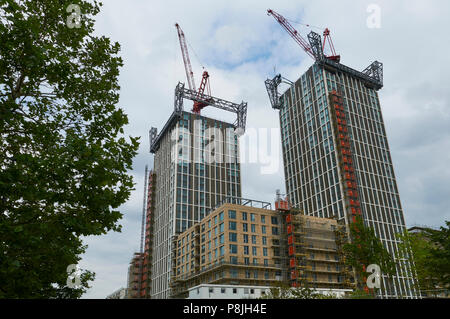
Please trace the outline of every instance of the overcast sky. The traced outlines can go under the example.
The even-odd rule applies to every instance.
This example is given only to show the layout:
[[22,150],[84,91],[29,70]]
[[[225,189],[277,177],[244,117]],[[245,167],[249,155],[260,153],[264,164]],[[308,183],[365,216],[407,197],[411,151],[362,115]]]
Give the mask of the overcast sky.
[[[123,207],[122,232],[99,237],[87,237],[84,242],[90,246],[79,265],[96,273],[96,279],[83,298],[102,298],[120,287],[126,287],[128,264],[133,253],[139,250],[145,164],[153,166],[153,155],[149,154],[148,130],[152,125],[161,130],[173,110],[174,89],[178,81],[186,82],[175,22],[179,23],[186,35],[197,86],[199,84],[203,65],[210,73],[212,95],[239,103],[243,100],[248,102],[247,128],[279,128],[278,113],[271,108],[263,81],[277,72],[294,81],[314,63],[273,18],[266,15],[266,9],[271,8],[290,20],[331,30],[333,41],[342,63],[361,71],[375,59],[384,63],[384,87],[379,92],[386,129],[407,227],[416,224],[438,226],[450,218],[450,95],[448,74],[450,74],[449,1],[298,1],[237,1],[103,0],[104,4],[97,18],[97,33],[107,36],[121,44],[124,63],[120,76],[120,106],[128,114],[130,123],[125,130],[129,135],[142,137],[138,156],[134,159],[133,172],[137,188]],[[243,197],[273,202],[275,190],[285,188],[280,154],[279,174],[261,174],[261,164],[245,164],[241,167]],[[380,28],[369,28],[366,21],[374,11],[366,12],[370,4],[377,4],[380,9]],[[228,115],[219,110],[213,109],[202,112],[208,116],[225,119]],[[305,36],[311,30],[300,24],[292,23]],[[184,108],[191,107],[187,100]]]

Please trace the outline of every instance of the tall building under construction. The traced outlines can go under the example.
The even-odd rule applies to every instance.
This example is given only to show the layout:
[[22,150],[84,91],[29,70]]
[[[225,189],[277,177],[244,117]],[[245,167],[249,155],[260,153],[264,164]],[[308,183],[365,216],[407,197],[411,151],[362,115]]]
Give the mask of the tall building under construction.
[[[357,215],[362,216],[365,224],[375,230],[376,235],[391,254],[395,257],[398,241],[396,234],[405,231],[405,223],[383,119],[378,94],[383,85],[383,72],[381,63],[375,62],[361,72],[341,64],[339,56],[324,56],[321,36],[312,31],[308,36],[309,43],[303,48],[314,57],[315,63],[294,83],[279,75],[265,82],[273,108],[279,110],[286,189],[290,203],[311,215],[328,218],[334,216],[347,224],[351,223]],[[397,275],[390,279],[383,275],[380,298],[400,297],[412,298],[417,297],[413,284],[413,278],[408,260],[403,260],[397,268]],[[275,13],[275,17],[282,26],[289,31],[290,25]],[[283,93],[278,93],[278,85],[287,84],[287,90]]]
[[[247,103],[236,104],[207,95],[200,96],[194,91],[186,88],[180,82],[175,91],[175,109],[160,133],[154,127],[150,131],[150,152],[154,154],[153,185],[154,185],[152,205],[147,210],[152,230],[148,232],[146,240],[150,242],[147,253],[149,257],[148,274],[149,279],[147,297],[156,298],[169,298],[172,264],[173,238],[203,219],[212,208],[226,197],[241,197],[241,180],[239,158],[239,140],[235,132],[237,128],[244,130]],[[237,113],[236,123],[230,123],[205,117],[197,113],[183,111],[183,99],[188,99],[208,105]]]

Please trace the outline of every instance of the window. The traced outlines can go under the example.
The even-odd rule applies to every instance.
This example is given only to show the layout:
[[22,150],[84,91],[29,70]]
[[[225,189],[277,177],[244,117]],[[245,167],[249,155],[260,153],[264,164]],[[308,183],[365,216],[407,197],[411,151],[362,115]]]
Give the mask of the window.
[[254,294],[254,289],[252,287],[250,290],[250,294]]
[[211,228],[211,220],[208,220],[208,228]]
[[256,232],[256,224],[251,224],[251,232]]
[[237,245],[231,244],[230,245],[230,253],[233,254],[237,254]]
[[229,224],[229,230],[236,230],[236,222],[234,222],[230,221]]
[[226,288],[221,288],[221,293],[224,294],[226,293]]
[[224,246],[222,246],[219,248],[220,256],[223,256],[225,252]]
[[255,214],[254,213],[250,213],[250,219],[253,223],[255,220]]
[[217,236],[218,232],[217,233],[218,227],[215,227],[214,230],[214,236]]
[[236,219],[236,211],[233,210],[229,210],[228,213],[228,217],[231,219]]
[[224,212],[223,211],[219,213],[219,221],[223,221],[224,219]]
[[217,216],[218,215],[214,216],[214,225],[218,224],[217,223]]
[[233,294],[237,294],[237,288],[233,288],[232,292],[233,290]]
[[263,225],[262,228],[262,233],[265,234],[266,234],[266,226]]
[[267,248],[264,247],[263,250],[263,256],[268,256]]
[[208,231],[208,239],[211,239],[211,231]]
[[247,234],[243,234],[243,239],[244,243],[248,243],[249,242],[249,238]]
[[269,278],[269,272],[266,271],[264,274],[265,279],[268,280]]
[[265,223],[265,215],[261,215],[261,223]]
[[249,255],[249,246],[243,246],[244,248],[244,253],[245,255]]
[[257,247],[252,247],[252,253],[255,257],[257,254]]
[[258,272],[256,269],[254,272],[254,278],[257,279],[258,277]]
[[248,257],[244,257],[244,263],[245,265],[249,265],[250,263],[249,258]]
[[272,234],[274,235],[278,235],[278,227],[272,227]]
[[214,288],[209,288],[209,293],[214,293]]
[[224,244],[224,236],[222,233],[219,237],[219,242],[220,244]]
[[229,236],[229,241],[232,242],[237,242],[237,233],[231,233],[230,231]]
[[220,233],[224,232],[224,223],[221,223],[219,226],[219,231]]
[[[238,276],[238,271],[236,269],[232,269],[231,268],[230,273],[231,278],[237,278]],[[233,288],[233,293],[237,293],[236,288]]]
[[267,238],[268,237],[264,236],[262,238],[262,243],[263,245],[267,245]]
[[273,224],[277,225],[278,223],[278,218],[276,216],[272,216],[271,219],[272,224]]
[[252,235],[252,244],[256,244],[256,236],[254,235]]
[[269,265],[268,260],[269,259],[264,259],[264,266],[268,266]]
[[238,260],[239,259],[235,256],[230,256],[230,263],[233,264],[237,264]]
[[242,212],[242,220],[247,220],[247,213],[246,212]]
[[243,225],[243,230],[244,232],[248,232],[248,224],[246,223],[241,224]]

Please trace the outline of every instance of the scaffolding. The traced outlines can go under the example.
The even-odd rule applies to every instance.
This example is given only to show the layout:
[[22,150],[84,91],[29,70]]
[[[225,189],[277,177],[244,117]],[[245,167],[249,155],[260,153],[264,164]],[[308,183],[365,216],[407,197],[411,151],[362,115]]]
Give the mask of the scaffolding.
[[145,244],[143,254],[143,261],[142,278],[140,292],[140,298],[150,298],[151,288],[152,264],[153,255],[154,213],[155,201],[156,179],[156,175],[153,171],[149,171],[148,177],[147,190],[146,203],[145,236]]
[[[286,268],[290,271],[287,280],[292,287],[333,288],[351,288],[349,277],[346,274],[347,269],[343,264],[343,259],[339,256],[340,250],[339,251],[340,243],[335,230],[338,226],[337,222],[327,219],[323,219],[305,215],[302,210],[290,206],[287,200],[280,200],[278,197],[275,205],[278,210],[284,213],[284,224],[286,231],[286,247],[288,263]],[[328,275],[327,279],[323,278]]]
[[343,247],[346,243],[349,243],[349,236],[347,227],[344,225],[338,225],[335,230],[335,234],[337,247],[337,255],[342,265],[340,274],[345,284],[349,287],[354,288],[356,285],[354,278],[355,274],[351,266],[346,265],[346,256],[344,252]]
[[334,130],[335,139],[339,162],[341,177],[344,182],[344,197],[349,218],[349,222],[355,222],[357,216],[362,216],[359,195],[357,179],[355,174],[354,159],[352,143],[350,136],[350,128],[348,124],[348,112],[345,110],[343,98],[341,93],[335,90],[334,90],[329,93],[329,97],[331,108],[331,114]]

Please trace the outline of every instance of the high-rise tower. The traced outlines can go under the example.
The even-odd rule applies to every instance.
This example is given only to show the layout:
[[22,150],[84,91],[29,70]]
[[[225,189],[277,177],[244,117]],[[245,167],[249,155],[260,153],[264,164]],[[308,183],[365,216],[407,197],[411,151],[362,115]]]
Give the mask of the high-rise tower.
[[[175,110],[159,134],[155,128],[150,129],[150,152],[154,154],[153,184],[156,186],[153,192],[153,202],[151,215],[152,221],[152,231],[148,235],[151,247],[147,253],[151,254],[149,269],[151,298],[170,298],[170,278],[175,265],[171,264],[173,249],[172,241],[175,235],[181,233],[205,217],[207,213],[226,197],[230,196],[241,198],[241,182],[239,156],[239,134],[244,131],[247,103],[236,104],[207,95],[199,95],[194,91],[186,88],[180,82],[175,91]],[[183,110],[183,102],[184,98],[218,108],[236,113],[238,119],[233,124],[192,113]]]
[[[289,200],[295,206],[304,210],[306,214],[322,217],[330,217],[335,216],[347,224],[352,222],[353,216],[362,215],[365,224],[373,228],[377,236],[390,253],[395,256],[398,243],[396,234],[405,230],[405,223],[377,91],[382,88],[382,64],[376,61],[361,73],[338,62],[321,56],[295,83],[285,80],[279,75],[266,83],[273,108],[279,109],[286,189]],[[396,275],[391,280],[384,276],[381,297],[417,297],[408,260],[399,262]],[[283,81],[290,86],[283,94],[278,94],[277,87]],[[308,36],[313,48],[312,37]]]

